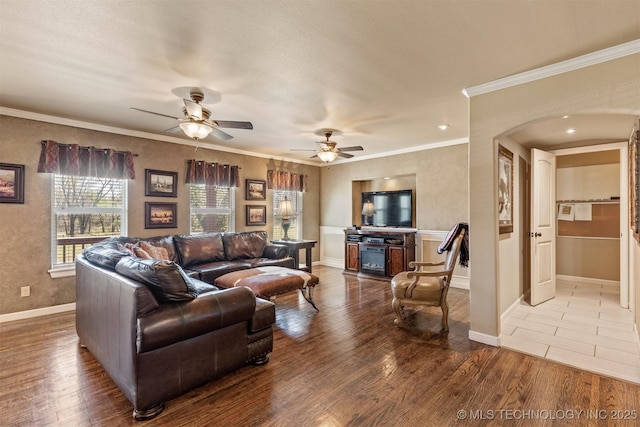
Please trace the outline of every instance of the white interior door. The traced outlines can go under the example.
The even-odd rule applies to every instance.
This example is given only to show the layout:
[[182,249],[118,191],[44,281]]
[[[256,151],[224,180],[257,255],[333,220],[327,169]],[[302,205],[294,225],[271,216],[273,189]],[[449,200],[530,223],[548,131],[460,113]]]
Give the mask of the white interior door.
[[531,149],[531,192],[532,196],[531,207],[531,225],[529,234],[530,240],[531,272],[531,305],[536,305],[555,297],[556,287],[556,244],[555,240],[556,228],[556,185],[555,181],[556,159],[554,154],[535,149]]

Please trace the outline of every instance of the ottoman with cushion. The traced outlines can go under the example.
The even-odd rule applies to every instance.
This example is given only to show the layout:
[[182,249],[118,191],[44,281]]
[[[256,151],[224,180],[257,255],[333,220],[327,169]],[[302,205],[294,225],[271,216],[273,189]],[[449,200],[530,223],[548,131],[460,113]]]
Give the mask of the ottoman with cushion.
[[319,311],[313,300],[313,289],[319,282],[318,277],[303,271],[277,266],[265,266],[250,269],[231,272],[216,278],[214,282],[215,286],[226,289],[241,286],[245,286],[251,289],[257,297],[268,299],[274,296],[295,290],[299,288],[303,296],[317,311]]

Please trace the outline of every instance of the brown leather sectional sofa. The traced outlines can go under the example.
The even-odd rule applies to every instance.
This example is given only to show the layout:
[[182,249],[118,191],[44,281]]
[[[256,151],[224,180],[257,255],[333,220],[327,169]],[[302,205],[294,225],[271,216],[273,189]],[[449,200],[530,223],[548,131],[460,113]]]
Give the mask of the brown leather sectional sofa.
[[140,239],[125,237],[110,238],[87,249],[76,259],[76,326],[81,345],[89,350],[128,399],[133,403],[135,419],[148,419],[160,413],[164,407],[164,402],[222,375],[245,365],[266,363],[273,346],[272,324],[276,321],[274,304],[256,297],[249,288],[241,287],[223,290],[212,285],[213,279],[225,273],[262,265],[276,265],[293,268],[293,262],[286,247],[268,243],[266,231],[243,233],[208,233],[200,235],[168,236]]

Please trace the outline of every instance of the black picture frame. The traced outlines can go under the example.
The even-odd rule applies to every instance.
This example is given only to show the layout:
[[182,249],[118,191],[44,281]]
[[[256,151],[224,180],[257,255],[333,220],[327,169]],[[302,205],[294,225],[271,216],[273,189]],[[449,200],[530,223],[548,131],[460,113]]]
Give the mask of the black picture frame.
[[177,197],[177,191],[178,173],[176,172],[166,171],[151,169],[145,169],[145,196],[162,197]]
[[513,232],[513,192],[514,170],[513,153],[501,145],[499,145],[498,150],[498,216],[499,234],[508,233]]
[[245,182],[245,200],[266,200],[266,180],[246,179]]
[[266,225],[266,205],[246,205],[246,226],[262,226]]
[[0,203],[11,203],[24,204],[24,188],[25,166],[20,164],[0,163]]
[[177,203],[167,203],[145,202],[145,229],[168,228],[177,228]]

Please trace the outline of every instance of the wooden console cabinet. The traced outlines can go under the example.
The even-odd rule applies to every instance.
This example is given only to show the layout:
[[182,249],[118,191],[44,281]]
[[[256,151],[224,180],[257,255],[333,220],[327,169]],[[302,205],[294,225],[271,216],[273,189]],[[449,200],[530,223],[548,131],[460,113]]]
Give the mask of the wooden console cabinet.
[[[401,272],[410,270],[408,263],[415,260],[415,231],[395,231],[391,229],[346,229],[345,234],[345,273],[359,275],[370,278],[389,278]],[[378,268],[370,269],[368,263],[363,263],[362,254],[368,249],[374,251],[380,259],[384,253],[384,262],[376,263]]]

